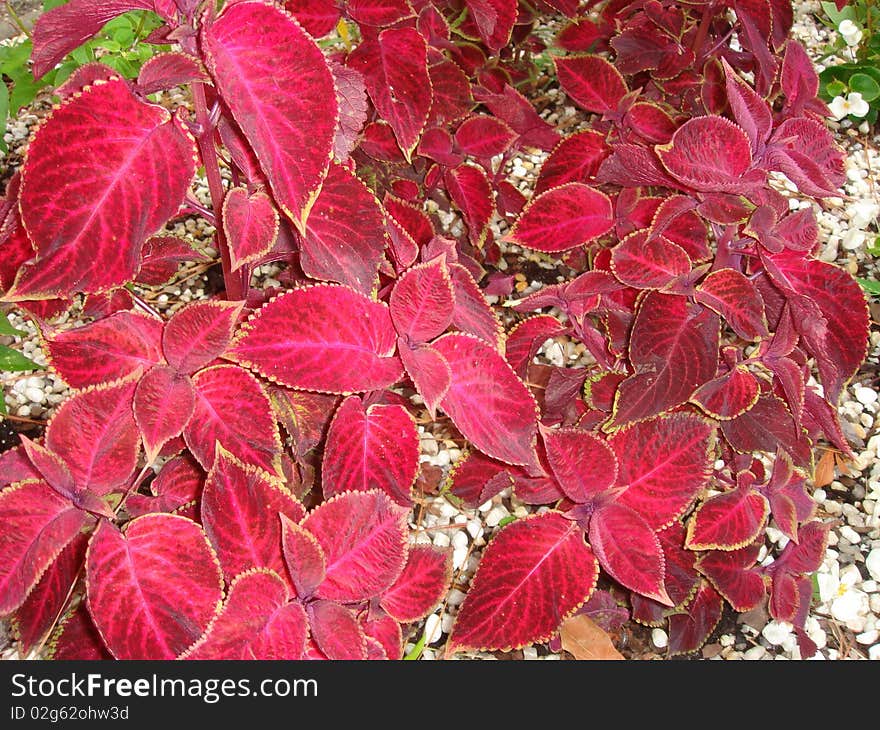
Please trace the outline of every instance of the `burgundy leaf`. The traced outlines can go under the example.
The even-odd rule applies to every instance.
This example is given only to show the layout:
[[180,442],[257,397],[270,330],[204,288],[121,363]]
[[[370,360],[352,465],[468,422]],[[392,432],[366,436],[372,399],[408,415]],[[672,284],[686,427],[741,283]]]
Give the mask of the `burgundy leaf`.
[[760,395],[753,407],[741,415],[729,421],[722,421],[721,428],[724,436],[733,448],[740,452],[746,453],[757,451],[773,452],[779,447],[790,453],[795,463],[800,466],[810,465],[812,458],[811,442],[798,426],[784,402],[775,396]]
[[194,459],[187,455],[175,457],[167,461],[151,483],[150,488],[153,496],[149,497],[135,493],[128,496],[125,505],[130,514],[135,517],[154,512],[172,512],[195,501],[200,495],[203,487],[204,474]]
[[284,560],[298,598],[304,600],[311,597],[326,577],[326,557],[316,537],[284,514],[280,512],[282,546]]
[[426,545],[413,545],[409,550],[406,564],[401,574],[392,586],[384,592],[379,603],[385,611],[398,622],[405,623],[417,621],[425,617],[440,602],[452,579],[451,552]]
[[694,652],[700,649],[709,637],[722,618],[722,600],[718,593],[709,585],[704,583],[696,594],[692,602],[688,605],[686,613],[672,615],[669,619],[669,639],[668,652],[670,656]]
[[426,342],[442,334],[451,325],[455,300],[453,285],[445,258],[441,256],[411,268],[400,277],[392,290],[389,302],[391,318],[398,333],[414,344]]
[[88,613],[85,602],[81,602],[76,609],[63,618],[58,628],[53,634],[48,645],[48,658],[61,661],[70,660],[90,661],[109,660],[113,658],[107,649]]
[[742,414],[754,406],[760,394],[760,385],[756,377],[744,366],[737,366],[728,372],[706,383],[695,391],[690,400],[710,416],[719,420],[729,420]]
[[482,247],[488,232],[489,223],[495,210],[491,184],[484,171],[480,168],[465,163],[445,172],[444,177],[446,188],[455,206],[461,211],[468,230],[470,241],[475,247]]
[[402,20],[413,17],[413,11],[409,3],[405,0],[347,0],[345,5],[347,15],[358,24],[379,27],[386,27],[397,23]]
[[627,235],[612,251],[611,265],[616,278],[626,285],[641,289],[660,289],[691,270],[691,261],[686,251],[661,235],[652,235],[650,230],[640,230]]
[[363,76],[358,71],[331,60],[330,67],[335,80],[337,104],[339,109],[339,123],[335,136],[333,153],[338,162],[346,162],[357,145],[359,136],[368,118],[369,106]]
[[518,13],[516,0],[465,0],[465,4],[474,23],[481,39],[491,51],[496,52],[505,46],[509,41]]
[[229,247],[232,270],[235,271],[245,264],[256,261],[270,251],[278,236],[279,224],[279,216],[269,196],[259,191],[249,195],[245,188],[237,187],[228,191],[224,197],[222,211],[222,223]]
[[453,326],[460,331],[479,337],[500,351],[503,334],[503,328],[499,319],[487,301],[470,272],[462,264],[449,264],[449,271],[454,289],[455,299],[452,321]]
[[196,395],[192,382],[188,376],[178,374],[174,369],[167,366],[157,365],[147,372],[140,380],[135,391],[133,404],[135,421],[142,438],[148,462],[152,463],[165,444],[173,438],[180,435],[194,412]]
[[296,19],[310,35],[319,38],[328,34],[336,27],[341,15],[340,9],[334,0],[284,0],[283,6],[294,15]]
[[716,589],[731,605],[735,611],[742,613],[749,611],[761,604],[766,596],[766,587],[760,569],[756,564],[760,548],[757,544],[732,551],[709,551],[699,556],[697,566],[701,573],[706,576]]
[[386,211],[412,238],[419,247],[428,245],[435,235],[434,227],[430,219],[422,209],[416,205],[391,194],[387,193],[383,200],[383,205]]
[[208,301],[190,304],[178,311],[166,325],[163,333],[162,342],[165,357],[171,367],[181,373],[190,374],[207,366],[224,352],[228,345],[243,306],[243,302]]
[[614,485],[618,470],[617,458],[612,450],[606,443],[591,433],[574,428],[540,429],[546,450],[547,459],[560,486],[568,498],[577,503],[586,503]]
[[619,71],[604,57],[592,55],[569,55],[564,57],[555,57],[555,61],[559,83],[565,93],[577,104],[587,111],[602,114],[616,111],[622,99],[628,92],[627,84]]
[[725,320],[737,334],[747,340],[755,340],[769,336],[763,299],[753,283],[741,273],[733,269],[725,268],[716,270],[709,274],[696,291],[695,300],[723,316]]
[[480,159],[488,160],[507,151],[517,137],[516,133],[503,121],[494,117],[486,115],[476,115],[464,121],[455,132],[455,143],[462,152]]
[[687,547],[693,550],[737,550],[753,542],[765,526],[769,512],[769,506],[764,496],[748,489],[737,489],[732,491],[713,496],[701,503],[688,523]]
[[497,494],[513,485],[513,479],[510,474],[511,470],[508,465],[490,458],[478,451],[474,451],[467,454],[456,462],[449,476],[450,490],[454,496],[464,501],[467,507],[475,508],[486,502]]
[[138,75],[137,85],[142,94],[146,95],[195,82],[210,82],[210,79],[200,60],[196,57],[182,52],[177,51],[160,53],[149,58],[142,66]]
[[505,344],[505,357],[518,376],[525,381],[528,375],[528,368],[535,356],[546,341],[566,332],[567,328],[554,316],[547,314],[542,314],[526,318],[520,322],[509,332]]
[[320,600],[308,604],[308,617],[312,638],[326,658],[332,660],[365,660],[367,656],[367,644],[365,635],[352,610],[330,600]]
[[536,195],[569,182],[589,183],[593,181],[601,163],[611,153],[611,148],[606,144],[605,136],[594,130],[584,130],[566,137],[556,146],[541,166],[538,180],[535,189]]
[[285,388],[271,387],[268,392],[275,414],[293,441],[294,456],[299,459],[313,449],[322,439],[337,404],[338,396],[289,390]]
[[772,130],[773,122],[770,108],[766,101],[757,94],[750,86],[737,76],[732,67],[722,57],[722,64],[725,71],[727,96],[736,122],[745,132],[748,137],[753,153],[760,153]]
[[202,253],[195,250],[187,241],[171,236],[155,236],[147,239],[141,250],[141,265],[136,278],[138,282],[150,285],[159,285],[165,283],[174,276],[178,269],[180,263],[193,261],[201,263],[211,260]]

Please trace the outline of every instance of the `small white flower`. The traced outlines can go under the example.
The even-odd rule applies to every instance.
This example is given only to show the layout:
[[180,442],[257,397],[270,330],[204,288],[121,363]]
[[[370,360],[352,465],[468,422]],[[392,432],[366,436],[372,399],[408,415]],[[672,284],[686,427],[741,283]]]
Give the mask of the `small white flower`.
[[848,116],[860,118],[866,116],[870,109],[869,104],[864,100],[860,92],[852,92],[845,98],[841,96],[836,96],[829,105],[830,110],[834,119],[840,120]]
[[862,31],[853,21],[846,19],[841,22],[838,28],[838,31],[847,45],[853,47],[858,45],[862,37]]

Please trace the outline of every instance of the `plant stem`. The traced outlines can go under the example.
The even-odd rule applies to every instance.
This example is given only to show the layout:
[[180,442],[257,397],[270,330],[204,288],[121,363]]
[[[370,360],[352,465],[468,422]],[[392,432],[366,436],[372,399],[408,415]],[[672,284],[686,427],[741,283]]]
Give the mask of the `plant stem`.
[[9,0],[6,0],[5,5],[6,9],[13,21],[14,26],[29,39],[31,39],[31,34]]
[[706,40],[713,16],[715,3],[710,1],[704,8],[701,20],[691,49],[695,55],[697,63],[702,60],[703,55],[701,51]]

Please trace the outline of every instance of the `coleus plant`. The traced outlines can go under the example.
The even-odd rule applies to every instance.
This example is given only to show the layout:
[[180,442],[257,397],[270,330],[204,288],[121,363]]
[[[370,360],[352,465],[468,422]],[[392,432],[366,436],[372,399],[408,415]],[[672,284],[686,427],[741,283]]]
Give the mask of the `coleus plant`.
[[[0,455],[0,615],[12,616],[23,652],[47,642],[57,658],[401,658],[405,627],[435,609],[452,581],[448,554],[409,540],[406,519],[420,467],[414,401],[470,445],[445,485],[451,498],[476,507],[509,488],[522,502],[548,508],[501,528],[490,541],[453,627],[446,652],[508,649],[555,639],[561,621],[575,612],[669,627],[671,654],[697,651],[720,619],[724,603],[741,612],[768,600],[771,616],[794,624],[804,656],[816,651],[804,629],[810,597],[808,576],[821,562],[826,530],[814,517],[806,480],[818,438],[852,454],[836,415],[837,399],[866,354],[868,319],[862,290],[849,274],[814,257],[820,242],[811,209],[792,210],[775,183],[783,174],[808,197],[831,197],[843,181],[842,153],[825,127],[815,71],[802,47],[788,37],[793,17],[789,0],[640,1],[386,0],[238,2],[74,0],[42,16],[34,31],[34,73],[40,76],[117,14],[150,9],[164,21],[151,40],[173,46],[126,80],[101,63],[84,66],[56,92],[60,103],[36,132],[0,208],[0,291],[38,323],[52,367],[74,389],[38,438]],[[164,318],[139,298],[140,287],[163,283],[198,253],[164,226],[189,215],[212,224],[225,288]],[[523,248],[555,264],[561,278],[523,297],[511,297],[509,270]],[[564,136],[529,101],[549,79],[581,109],[583,128]],[[547,152],[530,199],[506,177],[513,157],[537,149]],[[585,357],[562,367],[534,358],[553,337],[583,345]],[[769,521],[792,541],[773,563],[756,563]],[[77,329],[56,329],[51,316],[75,303],[93,320]],[[266,290],[251,285],[256,266],[280,263],[282,286]],[[191,90],[191,104],[168,109],[152,95],[180,85]],[[207,206],[190,191],[201,166],[211,195]],[[550,21],[559,30],[550,50],[535,31]],[[456,211],[461,227],[442,228],[436,210]],[[544,77],[535,58],[554,61]]]

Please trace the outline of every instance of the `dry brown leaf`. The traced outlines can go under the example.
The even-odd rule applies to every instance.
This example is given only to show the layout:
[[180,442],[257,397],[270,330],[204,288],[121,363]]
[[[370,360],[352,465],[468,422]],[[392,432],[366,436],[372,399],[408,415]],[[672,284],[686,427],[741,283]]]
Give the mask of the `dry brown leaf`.
[[831,483],[834,477],[835,463],[835,453],[827,449],[817,463],[814,470],[814,484],[816,488],[821,488]]
[[565,621],[560,628],[560,633],[563,649],[573,655],[576,660],[622,660],[626,659],[616,649],[608,634],[587,616],[582,614],[573,616]]

